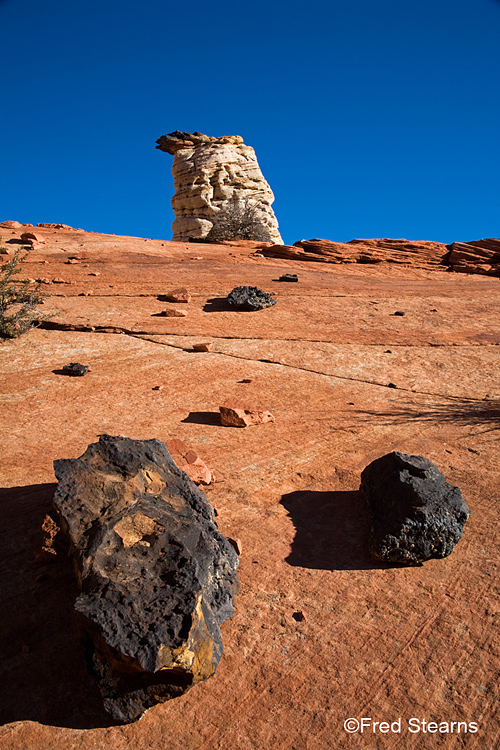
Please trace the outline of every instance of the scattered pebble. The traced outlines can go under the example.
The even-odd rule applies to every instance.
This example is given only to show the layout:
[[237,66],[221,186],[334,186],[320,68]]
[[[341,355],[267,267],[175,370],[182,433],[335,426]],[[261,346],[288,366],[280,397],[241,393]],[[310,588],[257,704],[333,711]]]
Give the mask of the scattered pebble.
[[161,314],[162,316],[169,317],[185,317],[187,316],[187,312],[183,310],[179,310],[174,308],[166,308]]
[[173,290],[165,295],[166,300],[171,302],[182,303],[189,303],[191,299],[191,295],[185,287],[181,287]]
[[166,441],[167,448],[177,466],[188,475],[193,482],[198,485],[200,484],[207,485],[212,482],[212,473],[195,451],[190,448],[181,440],[175,438]]
[[165,386],[163,385],[157,385],[153,387],[152,390],[157,391],[163,390]]
[[231,401],[219,406],[221,417],[221,422],[223,426],[244,427],[271,422],[275,422],[275,417],[267,410],[253,407],[243,404],[238,401]]
[[211,351],[212,343],[213,342],[209,342],[205,343],[193,344],[193,351],[198,352],[207,352]]
[[392,314],[395,316],[404,316],[405,314],[405,312],[401,311],[397,311]]
[[294,620],[298,622],[302,622],[306,620],[305,612],[301,611],[295,611],[292,616]]
[[388,384],[387,387],[391,388],[395,388],[399,387],[395,384],[391,382],[391,383]]
[[298,282],[298,275],[296,274],[290,274],[286,273],[288,274],[284,274],[279,277],[279,281],[286,282]]

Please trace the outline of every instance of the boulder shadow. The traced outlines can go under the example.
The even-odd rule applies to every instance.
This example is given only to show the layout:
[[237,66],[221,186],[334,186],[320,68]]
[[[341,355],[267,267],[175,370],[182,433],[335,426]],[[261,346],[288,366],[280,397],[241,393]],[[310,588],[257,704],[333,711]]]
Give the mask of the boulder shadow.
[[191,423],[204,425],[221,426],[221,418],[219,412],[205,412],[202,411],[198,412],[190,412],[188,416],[184,419],[180,421],[183,423]]
[[72,378],[79,377],[84,377],[86,373],[83,375],[75,375],[75,374],[63,369],[55,369],[51,371],[53,374],[60,375],[66,377],[74,377]]
[[203,311],[209,313],[235,310],[234,306],[232,306],[227,302],[227,298],[212,298],[208,299],[203,307]]
[[53,726],[83,729],[115,726],[116,722],[105,712],[97,685],[86,669],[83,639],[74,619],[73,604],[78,593],[69,559],[64,554],[47,563],[36,560],[42,546],[42,523],[46,514],[50,512],[56,484],[40,484],[29,486],[0,489],[0,526],[3,537],[0,549],[0,599],[4,606],[4,614],[0,621],[0,659],[3,669],[3,695],[0,704],[0,724],[29,720]]
[[391,566],[378,562],[371,557],[368,550],[368,542],[370,530],[370,520],[362,499],[360,491],[342,491],[322,492],[305,490],[292,492],[282,496],[281,502],[288,512],[296,530],[291,552],[286,560],[290,565],[314,569],[335,570],[355,570],[384,569]]

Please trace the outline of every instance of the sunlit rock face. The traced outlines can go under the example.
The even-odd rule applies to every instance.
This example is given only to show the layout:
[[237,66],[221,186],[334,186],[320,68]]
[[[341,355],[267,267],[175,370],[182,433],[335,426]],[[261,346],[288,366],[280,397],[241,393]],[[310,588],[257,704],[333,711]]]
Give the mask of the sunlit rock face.
[[269,240],[276,243],[282,243],[277,220],[271,207],[275,197],[260,169],[254,149],[244,144],[241,136],[210,137],[200,133],[175,132],[159,137],[157,148],[174,156],[173,171],[175,193],[172,199],[172,206],[176,217],[172,225],[173,241],[189,240],[190,237],[200,239],[206,237],[213,225],[214,219],[221,210],[229,205],[251,205],[269,232]]

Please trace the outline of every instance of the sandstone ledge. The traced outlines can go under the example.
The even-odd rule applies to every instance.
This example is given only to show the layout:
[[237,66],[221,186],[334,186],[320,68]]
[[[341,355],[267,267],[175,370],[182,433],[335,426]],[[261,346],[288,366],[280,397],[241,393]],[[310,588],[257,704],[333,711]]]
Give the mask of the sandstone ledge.
[[451,270],[456,272],[500,276],[500,239],[486,239],[465,243],[455,242],[449,245],[430,241],[409,241],[405,239],[354,239],[346,243],[322,239],[301,240],[291,245],[276,244],[257,250],[262,256],[294,260],[339,264],[355,263],[368,265],[388,263],[410,266],[414,268],[426,268],[438,270]]

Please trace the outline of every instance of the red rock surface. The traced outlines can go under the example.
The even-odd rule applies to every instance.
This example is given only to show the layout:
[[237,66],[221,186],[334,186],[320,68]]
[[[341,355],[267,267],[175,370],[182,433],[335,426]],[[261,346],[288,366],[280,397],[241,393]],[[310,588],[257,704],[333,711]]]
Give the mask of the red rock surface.
[[[499,612],[500,415],[498,277],[444,271],[432,264],[313,263],[254,255],[256,247],[200,245],[38,227],[47,243],[26,259],[25,276],[60,278],[73,284],[48,284],[44,312],[58,314],[42,328],[0,345],[2,384],[1,551],[4,616],[0,621],[4,694],[0,703],[0,747],[4,750],[123,750],[127,748],[185,750],[376,748],[414,750],[442,747],[497,748],[500,739],[498,618]],[[224,653],[216,674],[178,700],[153,708],[134,725],[114,727],[103,712],[97,688],[85,668],[82,646],[72,618],[73,582],[64,560],[45,564],[35,560],[43,545],[42,527],[54,490],[53,458],[78,457],[101,433],[168,440],[173,434],[201,455],[217,479],[203,490],[217,509],[221,533],[243,543],[235,615],[223,625]],[[373,562],[365,549],[369,530],[358,490],[362,469],[377,457],[394,450],[428,457],[462,493],[472,512],[461,541],[448,559],[431,561],[420,568],[388,568]],[[275,415],[276,423],[241,431],[221,427],[217,407],[231,398],[263,406]],[[227,310],[221,303],[232,288],[252,284],[273,293],[278,304],[256,314]],[[406,731],[409,718],[478,722],[479,732],[459,737]],[[342,722],[351,717],[404,722],[401,734],[347,735]],[[188,285],[193,296],[186,319],[161,318],[165,289]],[[81,361],[93,370],[81,379],[57,374],[66,363]],[[23,227],[2,232],[2,244],[14,249]],[[276,283],[282,273],[299,273],[298,284]],[[211,352],[192,352],[199,341],[213,341]]]

